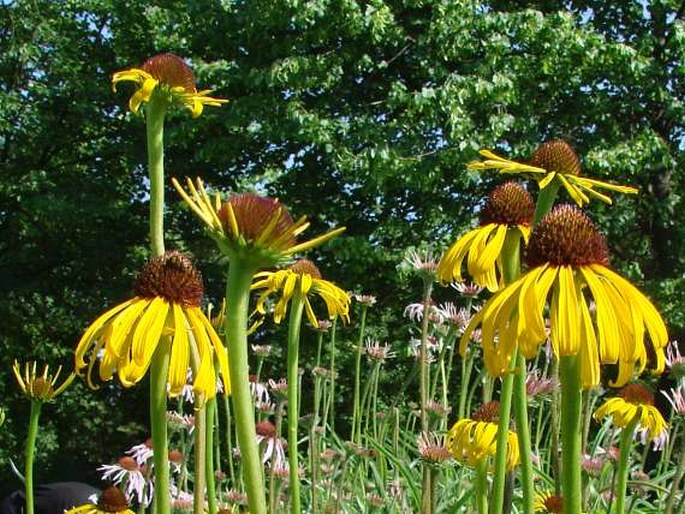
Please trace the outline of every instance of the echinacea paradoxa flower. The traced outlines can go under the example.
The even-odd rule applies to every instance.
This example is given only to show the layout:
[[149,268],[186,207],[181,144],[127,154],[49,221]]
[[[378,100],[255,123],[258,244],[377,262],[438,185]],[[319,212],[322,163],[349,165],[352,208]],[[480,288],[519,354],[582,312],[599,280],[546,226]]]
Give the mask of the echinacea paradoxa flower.
[[240,256],[255,264],[257,268],[276,266],[294,254],[319,245],[344,231],[344,227],[337,228],[325,234],[303,243],[296,243],[296,237],[308,228],[309,223],[304,216],[294,221],[285,206],[277,200],[251,193],[237,194],[223,203],[217,193],[212,199],[206,191],[201,180],[197,179],[196,184],[187,178],[188,193],[183,189],[176,179],[172,179],[173,185],[191,209],[203,222],[209,230],[209,234],[217,243],[220,249],[229,256]]
[[[648,353],[653,356],[657,373],[663,372],[665,361],[664,352],[668,339],[665,325],[659,313],[649,300],[629,282],[609,268],[608,250],[604,237],[599,234],[590,220],[581,210],[569,205],[560,205],[541,220],[531,233],[525,258],[529,271],[492,297],[474,317],[462,336],[460,349],[463,354],[474,329],[482,326],[482,344],[486,366],[492,375],[501,376],[509,369],[509,363],[517,344],[526,358],[533,358],[549,334],[554,354],[558,357],[578,355],[580,362],[580,372],[583,388],[598,386],[600,379],[600,364],[618,364],[618,375],[612,385],[621,386],[628,382],[635,372],[641,373],[647,365]],[[550,334],[544,325],[549,306]],[[594,314],[590,309],[590,301],[595,303]]]
[[[226,350],[200,307],[203,291],[202,278],[188,257],[177,251],[170,251],[152,260],[141,270],[134,287],[135,297],[111,309],[96,319],[85,332],[78,344],[75,353],[75,367],[77,372],[87,367],[87,380],[90,387],[95,387],[91,379],[92,370],[98,359],[98,354],[102,351],[99,367],[100,380],[106,381],[111,379],[116,370],[123,386],[131,386],[142,379],[162,338],[169,337],[171,342],[168,380],[170,396],[177,396],[182,392],[194,345],[199,358],[193,386],[195,392],[202,394],[205,400],[214,397],[216,390],[214,359],[216,354],[226,389],[230,390]],[[90,352],[89,363],[83,358]]]
[[611,416],[614,426],[621,428],[626,427],[638,417],[639,420],[636,427],[637,432],[646,432],[646,440],[650,442],[657,438],[662,437],[667,433],[667,424],[660,412],[654,405],[654,395],[645,385],[634,383],[623,387],[618,396],[608,399],[594,412],[593,417],[598,421],[605,417]]
[[563,513],[563,498],[552,491],[545,491],[537,493],[534,505],[534,511],[538,513],[559,514]]
[[281,295],[274,308],[274,321],[279,324],[287,312],[287,306],[294,295],[299,294],[303,301],[307,317],[312,326],[318,326],[318,321],[308,297],[312,295],[318,295],[326,303],[328,319],[333,319],[339,316],[345,321],[349,323],[349,307],[351,299],[349,294],[331,282],[324,279],[314,263],[306,259],[300,259],[286,269],[281,270],[260,272],[256,274],[252,289],[264,289],[257,301],[256,309],[261,314],[265,313],[264,303],[270,295],[280,291]]
[[130,508],[123,493],[116,486],[110,486],[103,490],[96,503],[88,503],[65,511],[65,514],[135,514]]
[[[495,456],[497,447],[497,435],[499,424],[499,402],[493,401],[482,406],[473,413],[472,417],[458,420],[449,431],[446,437],[445,445],[455,460],[470,467],[477,469],[486,464],[488,459]],[[518,438],[515,432],[508,430],[507,439],[506,470],[511,471],[519,464],[520,458]]]
[[114,73],[112,80],[114,89],[121,82],[134,82],[138,88],[129,100],[129,108],[134,113],[138,113],[141,103],[151,101],[152,95],[162,95],[169,104],[177,103],[189,109],[194,117],[201,115],[204,105],[219,106],[229,100],[215,98],[207,95],[212,91],[208,90],[197,91],[195,83],[195,77],[190,67],[179,57],[171,53],[165,53],[151,57],[142,64],[140,68],[132,68]]
[[481,213],[479,227],[470,231],[456,241],[442,256],[437,269],[437,279],[444,284],[463,281],[461,271],[464,259],[468,256],[467,269],[476,284],[482,287],[486,287],[491,291],[495,291],[499,288],[502,275],[502,251],[508,230],[518,230],[526,242],[529,235],[534,212],[534,203],[530,194],[521,186],[514,182],[508,182],[493,189]]
[[23,375],[19,362],[15,360],[12,369],[19,386],[29,400],[39,402],[48,402],[65,390],[71,383],[76,376],[72,373],[58,386],[56,385],[63,367],[59,366],[54,374],[50,373],[48,365],[45,365],[41,374],[37,374],[37,364],[35,361],[31,363],[25,363]]
[[608,204],[612,203],[611,197],[599,192],[595,188],[605,189],[622,193],[638,193],[637,189],[630,186],[623,186],[581,176],[581,165],[577,155],[568,143],[562,140],[551,140],[540,145],[532,155],[527,163],[513,161],[499,156],[488,150],[481,150],[480,154],[487,159],[483,161],[470,163],[468,167],[474,170],[497,169],[502,173],[524,173],[531,174],[537,179],[540,190],[548,187],[556,178],[564,187],[579,207],[589,202],[591,196]]

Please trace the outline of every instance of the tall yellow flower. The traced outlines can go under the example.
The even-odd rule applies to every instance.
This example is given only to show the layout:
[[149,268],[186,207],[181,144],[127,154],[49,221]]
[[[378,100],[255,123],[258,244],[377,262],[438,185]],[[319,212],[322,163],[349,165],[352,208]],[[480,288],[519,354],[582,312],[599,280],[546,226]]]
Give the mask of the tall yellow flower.
[[264,303],[269,296],[280,291],[281,295],[274,308],[274,321],[279,324],[286,314],[288,304],[295,294],[301,295],[307,317],[312,326],[317,327],[318,321],[310,302],[308,296],[317,295],[323,299],[326,305],[329,320],[339,316],[345,321],[349,323],[349,306],[351,299],[349,294],[331,282],[323,279],[319,270],[311,261],[303,259],[296,262],[288,268],[272,272],[260,272],[255,275],[256,281],[252,284],[252,289],[265,289],[258,298],[256,310],[264,315],[265,311]]
[[[498,418],[499,404],[496,400],[484,405],[473,413],[472,418],[459,419],[452,427],[446,437],[445,446],[455,460],[472,468],[477,469],[484,465],[490,457],[495,457],[497,446]],[[520,455],[517,434],[509,430],[507,434],[507,448],[506,467],[510,472],[520,463]]]
[[[25,363],[23,375],[19,362],[15,360],[12,369],[19,386],[28,399],[39,402],[48,402],[65,390],[71,383],[75,376],[72,372],[58,387],[57,384],[62,368],[60,365],[54,373],[50,373],[49,366],[45,365],[41,374],[37,374],[37,364],[35,361],[31,363]],[[2,416],[4,421],[4,412]]]
[[596,188],[623,193],[638,193],[637,189],[630,186],[623,186],[581,176],[581,166],[577,155],[567,142],[560,140],[552,140],[540,145],[533,154],[527,163],[517,162],[499,156],[488,150],[481,150],[480,154],[487,159],[483,161],[470,163],[468,167],[473,170],[497,169],[502,173],[523,173],[532,174],[538,182],[540,189],[544,189],[556,179],[562,184],[573,200],[581,207],[590,201],[590,196],[609,204],[613,203],[611,198],[604,194],[597,191]]
[[[170,388],[169,393],[173,396],[180,394],[185,383],[192,353],[196,348],[199,362],[195,371],[194,390],[206,399],[213,397],[216,392],[216,384],[213,355],[217,356],[225,387],[230,391],[228,364],[226,351],[210,322],[205,316],[200,307],[203,290],[201,275],[186,256],[176,251],[169,251],[162,256],[151,260],[140,272],[134,287],[136,296],[106,312],[94,321],[81,338],[75,351],[75,367],[78,372],[87,367],[87,379],[90,386],[95,387],[91,379],[92,370],[98,360],[98,355],[102,352],[99,368],[100,379],[106,381],[111,379],[115,370],[123,386],[131,386],[141,380],[147,371],[154,353],[163,337],[172,337],[168,381]],[[89,363],[83,358],[89,353]]]
[[65,514],[134,514],[130,508],[123,493],[116,486],[110,486],[102,491],[96,503],[88,503],[65,511]]
[[288,259],[291,255],[319,245],[344,231],[344,227],[338,228],[304,243],[296,243],[297,236],[306,230],[310,224],[304,216],[294,221],[286,207],[277,200],[250,193],[238,194],[223,202],[218,193],[211,198],[199,177],[195,184],[187,178],[187,193],[176,179],[172,179],[173,185],[191,209],[203,222],[223,252],[230,256],[240,256],[256,264],[257,268],[272,267]]
[[481,213],[480,226],[461,237],[445,252],[438,265],[437,276],[441,283],[462,282],[461,270],[464,259],[468,256],[467,269],[477,285],[495,291],[499,288],[502,275],[502,259],[501,255],[508,230],[517,230],[527,243],[534,211],[534,205],[531,195],[521,186],[514,182],[508,182],[494,189]]
[[129,100],[129,109],[136,114],[143,102],[149,102],[153,94],[163,94],[169,104],[177,103],[189,109],[195,118],[202,113],[204,105],[219,106],[229,100],[216,98],[208,96],[211,91],[207,90],[197,91],[193,72],[189,66],[179,57],[171,53],[165,53],[151,57],[139,68],[132,68],[114,73],[112,80],[114,88],[121,82],[134,82],[138,88]]
[[593,417],[598,421],[605,417],[611,416],[613,424],[621,429],[626,427],[637,418],[639,419],[637,427],[638,432],[643,432],[646,436],[646,441],[650,442],[657,438],[663,438],[667,433],[667,424],[660,412],[654,405],[654,397],[651,391],[641,384],[635,383],[626,386],[620,391],[619,396],[607,399],[594,413]]
[[[534,357],[539,347],[548,337],[544,319],[545,309],[549,305],[550,335],[553,351],[557,357],[579,355],[583,388],[589,388],[598,384],[600,379],[600,364],[618,364],[618,376],[613,385],[623,385],[637,372],[643,372],[648,360],[648,347],[655,360],[657,373],[664,370],[664,349],[668,340],[664,322],[656,309],[647,298],[625,279],[610,269],[606,243],[587,216],[571,205],[560,205],[548,214],[532,231],[526,253],[527,273],[492,297],[473,318],[463,336],[460,349],[463,353],[473,330],[480,326],[485,363],[491,373],[498,376],[505,373],[517,342],[526,359]],[[595,305],[594,314],[590,308],[591,300]]]

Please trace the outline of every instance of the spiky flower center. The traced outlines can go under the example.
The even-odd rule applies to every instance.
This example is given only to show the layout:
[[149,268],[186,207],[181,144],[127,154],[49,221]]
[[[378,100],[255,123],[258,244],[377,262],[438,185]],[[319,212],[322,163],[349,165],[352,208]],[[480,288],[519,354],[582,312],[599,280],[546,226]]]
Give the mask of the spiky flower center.
[[32,398],[41,399],[51,399],[54,395],[54,390],[51,382],[40,376],[32,379],[29,384],[29,394]]
[[566,142],[562,140],[551,140],[540,145],[534,152],[530,158],[529,163],[534,166],[545,169],[549,172],[554,172],[579,176],[581,169],[579,158],[571,146]]
[[553,494],[544,499],[545,512],[559,514],[563,513],[563,499],[561,496]]
[[654,405],[654,396],[651,390],[642,384],[635,383],[627,385],[621,389],[620,396],[627,402],[637,405]]
[[141,271],[134,286],[136,295],[143,298],[161,297],[172,303],[186,306],[199,307],[203,293],[202,278],[200,272],[196,270],[189,258],[178,251],[168,251],[162,256],[152,259]]
[[533,268],[547,263],[557,266],[584,266],[595,264],[606,266],[609,264],[608,250],[605,238],[599,234],[590,219],[581,211],[573,206],[565,204],[556,207],[535,226],[531,233],[529,243],[526,252],[526,261],[529,267]]
[[250,193],[246,193],[235,196],[222,205],[218,213],[219,218],[227,234],[233,234],[232,222],[229,211],[229,203],[234,215],[240,237],[249,243],[259,242],[261,246],[268,247],[277,242],[279,247],[291,246],[295,244],[294,238],[290,234],[282,242],[281,240],[285,234],[289,234],[294,223],[292,217],[285,207],[277,200]]
[[116,486],[110,486],[102,491],[97,503],[98,509],[105,512],[114,513],[125,511],[129,508],[128,504],[124,495]]
[[472,420],[482,422],[494,423],[498,423],[499,419],[499,415],[500,405],[499,401],[494,400],[483,405],[474,411],[471,417]]
[[140,68],[148,73],[162,84],[167,85],[173,88],[182,88],[186,92],[192,93],[196,92],[195,81],[194,75],[190,67],[179,57],[172,53],[164,53],[149,58]]
[[128,471],[138,471],[139,467],[136,461],[132,457],[128,456],[122,456],[118,462],[120,467]]
[[535,207],[531,195],[519,184],[515,182],[507,182],[495,188],[489,196],[480,216],[480,222],[481,226],[493,223],[503,225],[530,225],[532,221]]
[[301,259],[296,262],[289,267],[291,271],[299,275],[307,274],[316,279],[321,279],[322,276],[317,266],[311,261],[307,259]]
[[270,421],[266,420],[257,423],[256,428],[256,433],[261,436],[267,438],[272,439],[276,437],[276,428]]

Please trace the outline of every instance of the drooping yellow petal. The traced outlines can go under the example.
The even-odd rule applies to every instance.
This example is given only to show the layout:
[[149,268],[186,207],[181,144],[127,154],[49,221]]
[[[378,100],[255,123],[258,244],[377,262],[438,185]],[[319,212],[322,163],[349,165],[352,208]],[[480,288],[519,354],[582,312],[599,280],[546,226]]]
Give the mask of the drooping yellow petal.
[[159,297],[155,297],[148,305],[148,307],[142,315],[135,329],[132,342],[132,358],[137,367],[147,366],[159,342],[165,323],[169,309],[169,304],[166,299]]
[[177,304],[172,304],[172,311],[174,327],[174,332],[172,340],[168,374],[169,392],[170,396],[175,397],[181,393],[186,382],[187,375],[190,359],[190,343],[188,337],[189,328],[181,306]]

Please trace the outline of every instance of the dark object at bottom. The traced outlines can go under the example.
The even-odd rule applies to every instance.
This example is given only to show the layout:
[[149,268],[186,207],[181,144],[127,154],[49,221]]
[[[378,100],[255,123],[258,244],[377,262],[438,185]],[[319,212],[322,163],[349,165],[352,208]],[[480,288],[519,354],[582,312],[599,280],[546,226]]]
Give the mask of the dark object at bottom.
[[[48,484],[39,485],[34,487],[34,494],[35,514],[63,514],[65,510],[92,502],[91,496],[100,494],[100,490],[87,484],[79,482],[57,482]],[[0,514],[22,514],[26,512],[26,502],[24,488],[14,492],[4,498],[0,504]]]

